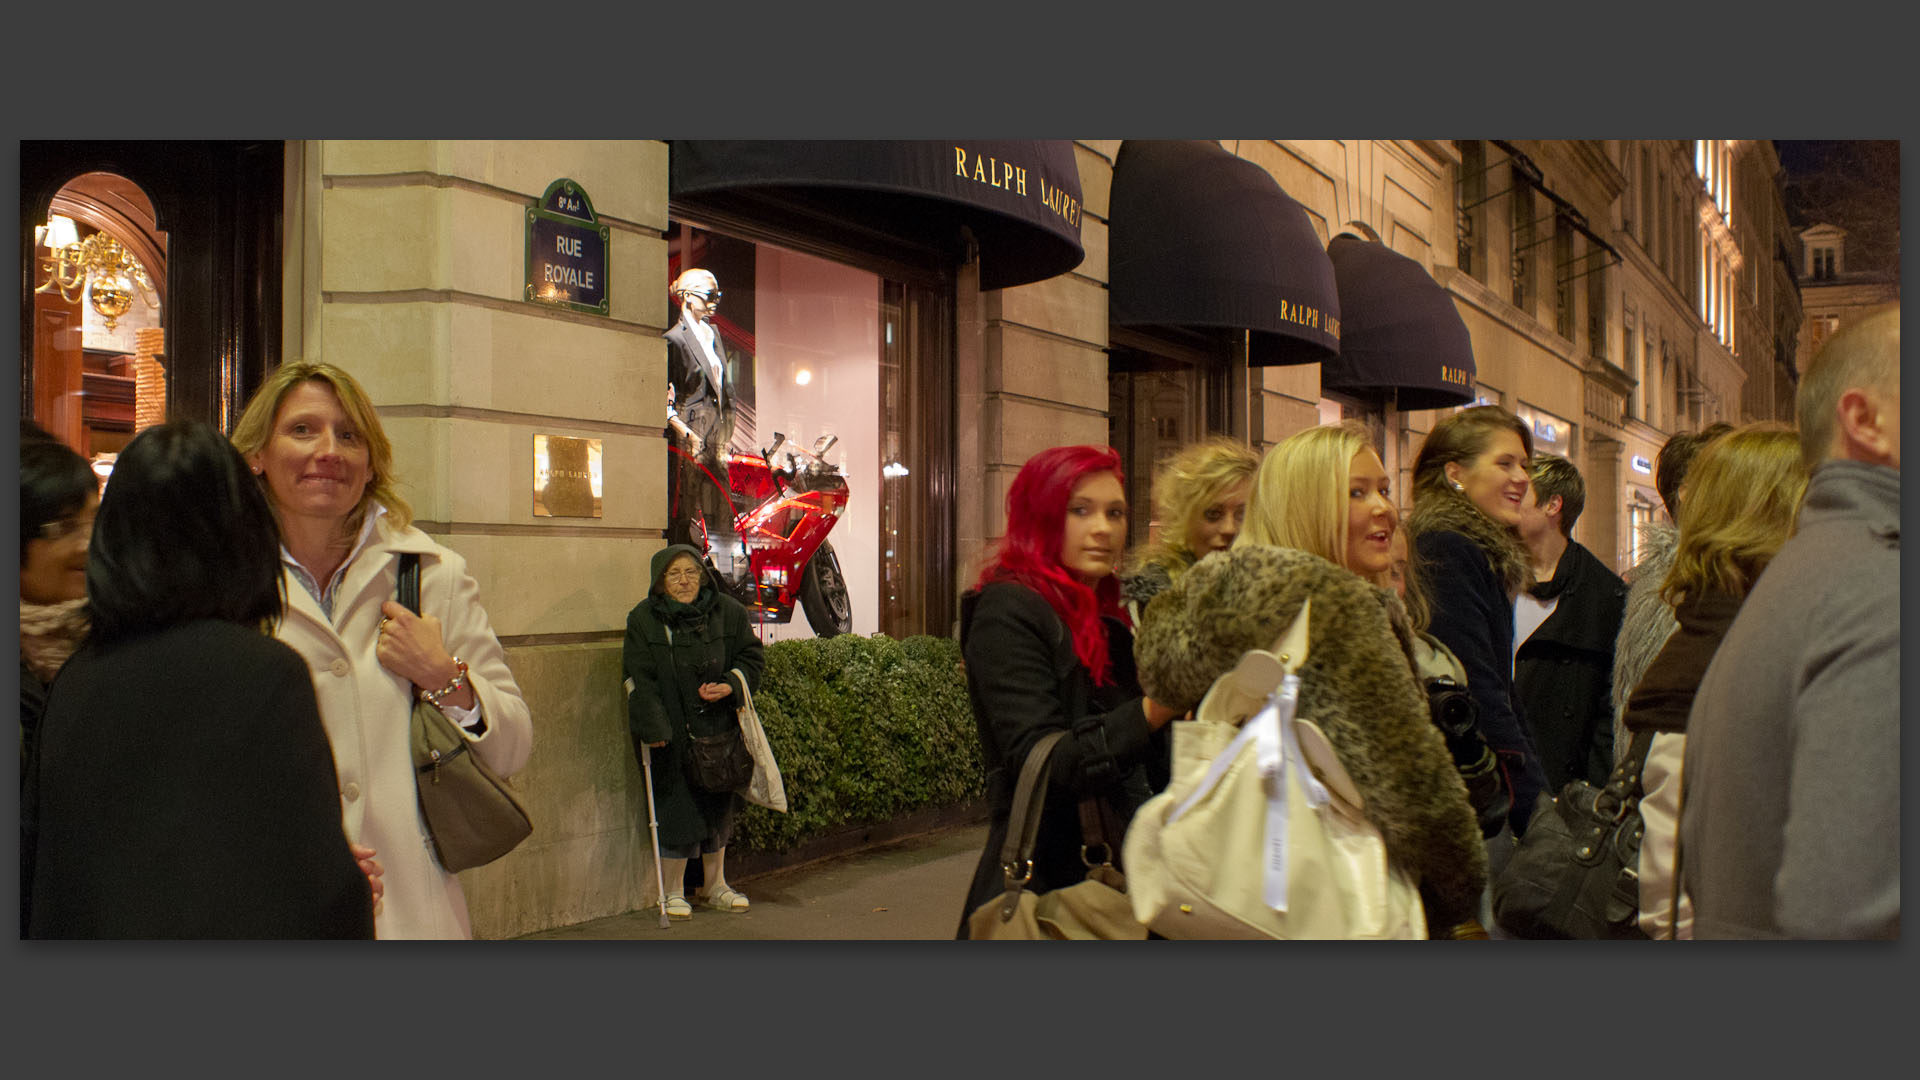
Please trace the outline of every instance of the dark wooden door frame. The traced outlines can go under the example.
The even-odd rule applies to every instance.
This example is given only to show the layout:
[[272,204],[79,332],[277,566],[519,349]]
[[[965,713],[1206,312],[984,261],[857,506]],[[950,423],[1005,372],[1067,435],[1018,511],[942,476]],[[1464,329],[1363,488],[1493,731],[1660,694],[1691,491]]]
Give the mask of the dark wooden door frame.
[[[39,271],[33,256],[34,225],[44,224],[54,194],[75,176],[96,171],[115,173],[139,184],[154,204],[156,228],[168,234],[166,330],[167,334],[168,416],[198,418],[230,429],[244,403],[278,359],[281,331],[284,164],[283,141],[23,141],[20,145],[21,281],[31,283]],[[31,284],[21,288],[21,416],[31,416],[33,398]]]

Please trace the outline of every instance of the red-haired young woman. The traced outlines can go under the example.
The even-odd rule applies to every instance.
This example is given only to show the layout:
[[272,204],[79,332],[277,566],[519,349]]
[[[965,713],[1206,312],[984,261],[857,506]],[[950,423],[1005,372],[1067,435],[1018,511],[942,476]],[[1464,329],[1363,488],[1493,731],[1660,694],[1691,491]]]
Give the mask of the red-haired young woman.
[[1039,892],[1076,883],[1085,875],[1078,803],[1091,796],[1099,800],[1116,861],[1120,839],[1136,808],[1166,783],[1167,751],[1164,727],[1177,714],[1142,696],[1134,672],[1131,634],[1122,611],[1117,573],[1124,554],[1127,509],[1119,454],[1105,446],[1068,446],[1044,450],[1025,463],[1008,490],[1006,534],[996,555],[961,604],[961,638],[972,704],[984,752],[991,817],[989,836],[962,914],[959,936],[966,937],[965,915],[1005,889],[998,855],[1007,830],[1017,773],[1034,742],[1051,731],[1069,731],[1055,749],[1047,799],[1035,846],[1030,890]]

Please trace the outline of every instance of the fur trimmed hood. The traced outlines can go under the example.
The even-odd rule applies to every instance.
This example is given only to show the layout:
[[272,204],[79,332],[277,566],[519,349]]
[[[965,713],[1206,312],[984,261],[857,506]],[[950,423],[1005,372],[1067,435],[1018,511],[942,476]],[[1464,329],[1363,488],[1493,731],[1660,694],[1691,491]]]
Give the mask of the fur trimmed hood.
[[1514,530],[1501,526],[1465,497],[1448,489],[1420,492],[1407,522],[1410,541],[1427,532],[1455,532],[1467,537],[1486,555],[1491,568],[1509,596],[1514,596],[1535,583],[1527,551]]
[[1433,926],[1449,927],[1471,916],[1487,880],[1487,854],[1466,792],[1410,666],[1407,649],[1375,587],[1325,559],[1297,550],[1246,544],[1200,559],[1147,606],[1134,644],[1141,685],[1154,700],[1185,711],[1197,705],[1216,678],[1230,670],[1248,649],[1269,649],[1309,596],[1313,601],[1307,662],[1302,666],[1299,715],[1321,729],[1362,795],[1365,815],[1381,830],[1390,857],[1418,880]]

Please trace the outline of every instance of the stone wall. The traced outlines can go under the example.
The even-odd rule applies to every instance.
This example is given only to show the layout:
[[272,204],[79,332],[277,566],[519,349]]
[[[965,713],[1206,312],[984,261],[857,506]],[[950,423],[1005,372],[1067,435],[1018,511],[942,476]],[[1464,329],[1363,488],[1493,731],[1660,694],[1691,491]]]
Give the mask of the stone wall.
[[[667,150],[657,141],[328,141],[299,144],[290,151],[286,356],[330,360],[355,374],[378,404],[418,526],[466,557],[534,718],[531,762],[515,781],[530,803],[537,832],[507,858],[464,875],[476,936],[504,937],[630,910],[648,873],[637,769],[625,732],[618,640],[666,524],[663,416],[665,381]],[[581,314],[524,300],[527,211],[563,176],[587,191],[599,221],[609,226],[609,316]],[[537,434],[600,439],[603,451],[603,518],[534,517],[532,437]]]

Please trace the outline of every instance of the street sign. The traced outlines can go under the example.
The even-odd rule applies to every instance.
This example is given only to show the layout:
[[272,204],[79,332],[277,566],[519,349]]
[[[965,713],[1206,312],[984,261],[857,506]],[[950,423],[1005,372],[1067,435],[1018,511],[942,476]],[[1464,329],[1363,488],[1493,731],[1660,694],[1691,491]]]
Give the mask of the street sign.
[[562,178],[549,185],[538,206],[527,211],[525,299],[554,305],[585,313],[607,315],[610,307],[607,285],[609,228],[598,223],[585,190],[569,179]]

